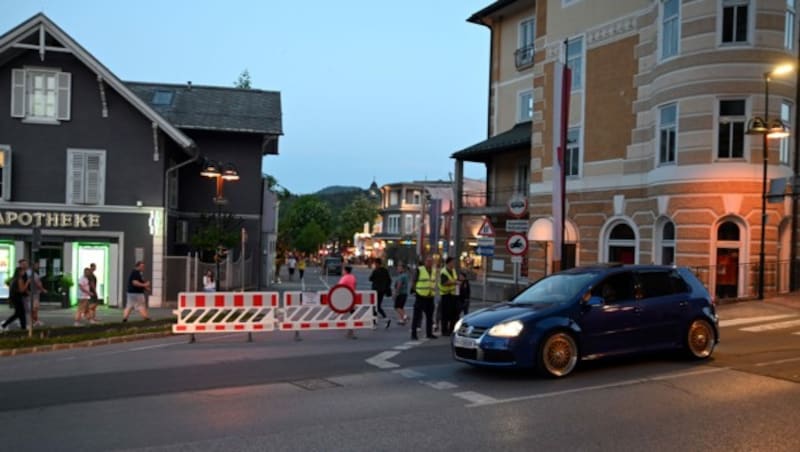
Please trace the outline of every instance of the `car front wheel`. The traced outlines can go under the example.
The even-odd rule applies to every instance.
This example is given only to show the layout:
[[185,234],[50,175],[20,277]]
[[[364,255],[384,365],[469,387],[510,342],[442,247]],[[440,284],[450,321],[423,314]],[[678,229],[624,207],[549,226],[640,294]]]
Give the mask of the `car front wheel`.
[[573,371],[577,364],[579,354],[577,345],[573,336],[565,332],[556,332],[547,337],[544,341],[540,349],[538,366],[540,371],[545,375],[551,377],[563,377],[569,374]]
[[696,319],[689,326],[686,339],[686,348],[690,356],[695,359],[704,359],[710,357],[716,344],[716,334],[714,329],[708,321],[701,319]]

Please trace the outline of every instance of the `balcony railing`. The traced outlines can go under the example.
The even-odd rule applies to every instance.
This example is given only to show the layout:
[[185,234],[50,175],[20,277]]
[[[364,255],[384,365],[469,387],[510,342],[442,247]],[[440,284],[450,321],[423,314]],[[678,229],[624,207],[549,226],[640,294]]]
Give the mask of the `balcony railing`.
[[515,194],[519,193],[524,194],[525,191],[513,186],[501,186],[492,188],[490,191],[464,191],[462,197],[462,207],[466,209],[475,208],[500,207],[504,208],[511,197]]
[[534,62],[535,49],[533,45],[528,45],[515,50],[515,57],[516,69],[521,70],[533,66]]

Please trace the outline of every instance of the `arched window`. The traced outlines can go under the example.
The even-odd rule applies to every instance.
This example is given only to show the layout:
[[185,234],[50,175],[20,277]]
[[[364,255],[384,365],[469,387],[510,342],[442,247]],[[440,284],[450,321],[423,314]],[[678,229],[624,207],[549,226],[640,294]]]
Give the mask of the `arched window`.
[[634,264],[636,260],[636,237],[632,228],[626,224],[620,223],[612,228],[609,235],[608,246],[608,262],[616,262],[626,264]]
[[665,221],[661,227],[660,236],[660,263],[663,265],[675,265],[675,224],[671,221]]
[[728,221],[720,225],[718,229],[717,240],[720,241],[740,241],[740,236],[739,227],[735,223]]

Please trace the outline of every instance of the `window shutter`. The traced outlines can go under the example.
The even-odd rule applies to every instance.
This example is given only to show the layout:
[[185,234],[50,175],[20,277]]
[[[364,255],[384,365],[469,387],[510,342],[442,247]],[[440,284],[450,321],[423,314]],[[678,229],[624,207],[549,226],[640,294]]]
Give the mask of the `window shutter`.
[[85,184],[85,204],[102,204],[104,188],[103,180],[104,166],[104,155],[97,153],[87,153],[85,159],[86,159]]
[[12,166],[11,149],[3,147],[0,150],[0,199],[8,202],[11,198],[11,194]]
[[74,151],[68,151],[68,166],[67,189],[67,202],[71,204],[80,204],[84,203],[84,169],[85,153]]
[[57,102],[58,106],[57,115],[57,120],[70,120],[71,116],[71,74],[66,72],[59,72],[57,75]]
[[25,70],[21,69],[12,69],[12,82],[11,105],[11,117],[25,118]]

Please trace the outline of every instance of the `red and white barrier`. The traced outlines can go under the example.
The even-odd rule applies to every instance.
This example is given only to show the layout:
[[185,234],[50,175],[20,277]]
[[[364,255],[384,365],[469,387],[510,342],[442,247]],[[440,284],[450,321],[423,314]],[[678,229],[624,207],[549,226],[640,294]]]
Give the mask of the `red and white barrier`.
[[285,292],[282,313],[278,326],[281,331],[304,331],[372,328],[375,320],[374,306],[377,300],[377,295],[375,291],[358,291],[354,292],[345,286],[334,286],[330,291],[313,293]]
[[214,293],[200,292],[184,292],[179,294],[178,307],[174,312],[177,317],[177,323],[173,327],[173,333],[249,332],[260,331],[273,331],[276,327],[276,312],[279,307],[279,294],[275,292],[218,292]]

